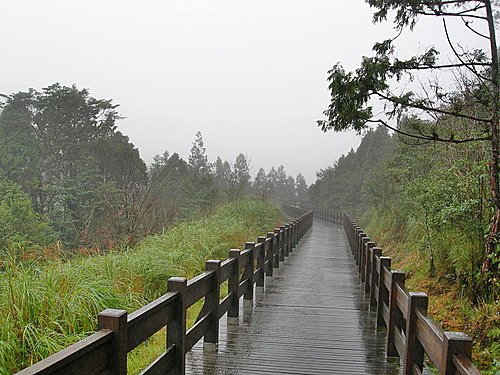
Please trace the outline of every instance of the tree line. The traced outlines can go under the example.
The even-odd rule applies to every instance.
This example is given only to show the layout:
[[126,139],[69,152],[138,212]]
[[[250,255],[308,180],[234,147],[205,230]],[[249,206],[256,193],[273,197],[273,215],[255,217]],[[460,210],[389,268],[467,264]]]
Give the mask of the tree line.
[[[431,233],[438,216],[443,224],[449,224],[452,218],[465,212],[471,215],[461,221],[455,218],[456,229],[471,222],[475,239],[483,246],[482,256],[476,252],[462,251],[461,261],[471,264],[465,272],[474,278],[469,281],[476,285],[475,275],[480,261],[481,294],[496,295],[499,289],[498,278],[500,259],[500,127],[500,66],[496,30],[499,13],[499,2],[491,0],[436,1],[418,0],[365,0],[374,9],[373,23],[388,22],[394,27],[395,35],[374,44],[372,56],[364,56],[358,68],[350,72],[346,71],[340,63],[336,63],[328,73],[330,102],[318,126],[324,131],[341,131],[350,129],[362,133],[372,126],[381,125],[399,135],[409,147],[397,147],[401,165],[394,167],[395,174],[390,178],[399,178],[400,185],[394,192],[407,191],[404,182],[412,186],[420,167],[416,160],[427,162],[420,176],[432,177],[435,184],[427,184],[414,191],[416,201],[425,191],[427,196],[409,212],[402,214],[407,218],[419,212],[425,216],[426,233]],[[431,44],[412,56],[404,58],[397,45],[399,37],[406,31],[413,31],[420,19],[425,17],[440,21],[450,55],[440,59],[442,52]],[[468,46],[458,41],[450,26],[456,20],[475,40]],[[392,184],[380,180],[380,191]],[[484,215],[487,215],[487,234],[484,238]],[[441,77],[452,77],[452,82],[444,84]],[[457,150],[468,156],[467,164]],[[380,102],[381,109],[375,110],[375,102]],[[353,156],[341,163],[347,163],[354,160]],[[463,178],[453,185],[456,176]],[[326,174],[340,172],[327,169]],[[318,187],[326,184],[319,180]],[[485,165],[488,175],[484,175]]]
[[[316,181],[309,189],[310,198],[317,206],[345,210],[366,223],[376,223],[386,233],[406,241],[410,238],[414,249],[425,261],[428,275],[432,277],[443,277],[457,281],[472,300],[476,301],[498,290],[498,284],[491,289],[486,288],[490,282],[482,271],[484,248],[489,228],[489,219],[494,209],[488,195],[489,182],[487,165],[488,147],[483,143],[450,144],[432,143],[416,145],[407,137],[388,133],[387,128],[381,126],[367,131],[356,151],[352,150],[330,166],[318,172]],[[407,118],[402,121],[401,127],[408,130],[423,120]]]
[[306,197],[307,186],[304,177],[300,174],[295,178],[287,174],[283,165],[266,172],[262,167],[252,181],[250,161],[241,152],[232,163],[218,157],[214,163],[209,162],[201,133],[196,134],[188,159],[184,160],[176,152],[156,155],[150,167],[142,160],[137,149],[126,135],[117,130],[116,123],[121,117],[113,100],[92,98],[87,90],[55,84],[38,91],[34,89],[2,96],[0,119],[0,248],[14,243],[30,247],[57,243],[68,249],[83,247],[112,247],[118,244],[131,244],[147,234],[160,232],[174,222],[211,209],[219,202],[236,200],[249,195],[280,201]]

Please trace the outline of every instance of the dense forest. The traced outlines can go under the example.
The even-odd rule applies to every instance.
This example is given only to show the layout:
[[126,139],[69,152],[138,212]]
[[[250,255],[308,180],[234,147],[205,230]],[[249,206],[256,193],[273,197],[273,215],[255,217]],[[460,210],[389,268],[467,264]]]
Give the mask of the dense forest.
[[[402,268],[409,276],[411,289],[426,291],[431,297],[431,310],[445,327],[465,330],[474,335],[479,346],[478,353],[485,369],[490,368],[494,360],[499,358],[500,352],[498,342],[500,331],[498,290],[500,286],[497,279],[492,290],[485,288],[485,274],[482,270],[484,249],[490,220],[494,209],[488,195],[487,143],[448,144],[437,142],[416,142],[410,138],[395,134],[390,134],[383,125],[366,132],[357,150],[352,150],[330,166],[317,173],[317,180],[309,189],[310,198],[316,206],[344,210],[351,214],[367,231],[397,262],[396,266]],[[405,118],[401,126],[408,130],[420,125],[417,118]]]
[[[317,173],[318,179],[309,190],[314,204],[348,211],[394,259],[397,266],[407,272],[411,289],[426,291],[431,297],[431,308],[446,329],[454,325],[476,336],[477,354],[487,373],[498,374],[500,370],[500,274],[500,57],[497,39],[499,1],[462,1],[366,0],[373,10],[373,23],[387,24],[393,30],[387,37],[374,43],[370,55],[362,57],[355,70],[346,70],[341,62],[335,63],[328,73],[329,104],[317,124],[324,132],[352,130],[365,135],[358,149],[342,157],[333,165]],[[409,53],[400,39],[417,30],[422,19],[442,25],[442,32]],[[440,36],[446,42],[441,45],[437,41]]]
[[[207,259],[226,258],[228,249],[242,247],[246,241],[280,224],[281,214],[273,202],[306,198],[307,186],[301,173],[295,178],[288,175],[283,166],[266,171],[261,167],[253,180],[249,158],[240,153],[232,163],[219,157],[213,163],[208,160],[202,134],[196,133],[187,161],[174,152],[157,155],[149,167],[141,158],[137,149],[128,138],[117,129],[116,123],[121,117],[113,101],[92,98],[87,90],[55,84],[40,91],[32,90],[3,96],[0,117],[0,281],[0,374],[11,374],[83,338],[95,329],[97,313],[110,306],[133,311],[165,293],[166,281],[171,276],[192,277],[202,272]],[[129,373],[138,373],[162,352],[165,340],[163,331],[129,355]],[[189,312],[189,324],[193,325],[199,305],[195,305]]]
[[223,160],[219,157],[213,163],[208,160],[201,132],[196,133],[187,161],[171,150],[156,156],[150,167],[142,160],[137,149],[129,139],[117,129],[116,122],[121,118],[116,105],[110,100],[94,99],[87,90],[55,84],[40,91],[32,90],[2,96],[0,121],[0,247],[14,246],[23,252],[50,246],[55,249],[105,249],[124,244],[130,246],[146,235],[161,232],[176,222],[211,210],[217,203],[237,200],[250,194],[264,200],[271,199],[280,201],[306,197],[307,185],[301,173],[295,178],[287,174],[283,165],[269,170],[259,169],[253,182],[249,159],[241,152],[233,162]]

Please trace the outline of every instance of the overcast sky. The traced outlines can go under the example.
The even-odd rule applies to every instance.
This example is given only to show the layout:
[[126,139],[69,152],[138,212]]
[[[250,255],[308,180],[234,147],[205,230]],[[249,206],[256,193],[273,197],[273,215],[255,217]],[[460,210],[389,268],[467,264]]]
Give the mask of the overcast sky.
[[[329,165],[341,155],[359,144],[359,138],[351,133],[322,133],[315,124],[328,104],[327,70],[339,61],[348,69],[355,69],[363,55],[370,55],[373,43],[394,35],[389,25],[372,25],[372,11],[364,0],[120,0],[0,0],[0,93],[7,94],[31,88],[40,89],[56,82],[88,89],[93,97],[112,98],[126,119],[118,121],[118,129],[128,135],[148,164],[154,155],[168,150],[187,158],[196,130],[202,132],[209,157],[212,161],[219,155],[224,159],[233,160],[240,151],[250,157],[253,171],[283,164],[290,175],[302,172],[309,183],[314,182],[316,171]],[[418,32],[402,38],[402,51],[410,53],[429,45],[444,43],[441,23],[422,22]]]

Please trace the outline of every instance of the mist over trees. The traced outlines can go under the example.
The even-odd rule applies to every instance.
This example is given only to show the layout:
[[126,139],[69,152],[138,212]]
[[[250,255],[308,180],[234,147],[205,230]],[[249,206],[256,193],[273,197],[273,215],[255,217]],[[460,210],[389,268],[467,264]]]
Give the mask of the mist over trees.
[[145,235],[160,232],[175,222],[210,210],[220,202],[238,200],[248,195],[279,201],[296,199],[297,195],[303,196],[307,186],[302,177],[297,180],[287,175],[283,165],[266,173],[262,168],[253,182],[250,158],[241,153],[231,162],[218,157],[214,163],[209,161],[201,132],[196,133],[187,161],[177,153],[169,150],[156,156],[149,168],[141,158],[137,149],[124,134],[117,130],[116,121],[120,119],[116,104],[109,100],[92,98],[87,90],[55,84],[38,91],[34,89],[2,96],[0,121],[0,247],[15,242],[24,246],[45,245],[57,241],[65,248],[72,249],[83,247],[107,248],[119,244],[132,244]]
[[[361,132],[374,125],[380,124],[405,138],[415,146],[439,142],[450,145],[478,143],[477,148],[483,150],[483,143],[489,146],[489,159],[484,161],[488,168],[489,176],[489,199],[485,206],[490,217],[489,231],[484,245],[481,282],[483,288],[489,293],[496,293],[499,288],[498,267],[500,263],[500,253],[498,245],[500,238],[500,78],[499,53],[496,37],[496,23],[498,19],[498,1],[485,0],[441,1],[420,1],[366,0],[374,10],[373,23],[388,22],[394,27],[396,35],[373,45],[374,56],[364,57],[356,71],[348,72],[337,62],[329,72],[330,103],[318,125],[324,131],[332,130],[339,131],[350,129]],[[441,22],[450,53],[446,59],[440,58],[441,52],[430,44],[410,58],[402,58],[396,42],[405,30],[413,31],[421,17],[429,17]],[[476,39],[474,44],[467,46],[457,40],[449,25],[456,19]],[[452,77],[452,84],[443,84],[443,77]],[[383,110],[374,109],[374,100],[379,101]]]
[[[481,143],[452,144],[432,143],[415,146],[408,137],[388,134],[386,127],[380,126],[365,134],[358,149],[343,156],[331,166],[318,172],[318,179],[309,189],[310,198],[315,205],[345,211],[362,220],[403,241],[409,238],[419,257],[426,259],[428,274],[432,276],[452,278],[458,281],[473,302],[485,296],[484,281],[481,270],[483,260],[481,255],[485,244],[491,210],[488,193],[488,171],[486,167],[488,156],[488,146]],[[403,128],[414,126],[415,118],[407,118],[401,123]]]

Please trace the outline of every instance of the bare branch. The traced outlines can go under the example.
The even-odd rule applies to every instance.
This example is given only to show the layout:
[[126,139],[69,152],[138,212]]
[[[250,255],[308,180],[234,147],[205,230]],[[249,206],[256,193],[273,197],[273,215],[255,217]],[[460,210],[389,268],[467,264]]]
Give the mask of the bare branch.
[[481,82],[481,84],[487,87],[484,82],[484,80],[488,80],[488,78],[484,77],[478,72],[475,70],[474,66],[469,66],[461,56],[456,50],[456,49],[451,41],[447,27],[446,21],[447,20],[443,19],[443,25],[448,44],[459,61],[478,78]]
[[400,105],[404,107],[408,107],[412,108],[419,109],[432,113],[437,113],[445,115],[448,115],[480,122],[491,122],[491,119],[487,119],[468,115],[458,112],[449,111],[444,109],[426,106],[422,104],[416,103],[408,103],[396,97],[392,97],[379,92],[373,92],[378,96],[393,103]]
[[442,138],[435,134],[430,136],[426,135],[421,135],[411,134],[391,126],[386,122],[380,119],[371,119],[366,122],[373,123],[378,123],[395,132],[402,135],[413,138],[428,141],[436,141],[455,144],[459,144],[480,141],[487,141],[491,140],[491,136],[486,137],[474,138],[459,139],[447,138]]
[[474,29],[470,26],[471,21],[468,21],[461,17],[462,21],[463,21],[465,26],[474,33],[479,36],[484,38],[488,40],[490,39],[490,37],[481,33]]

